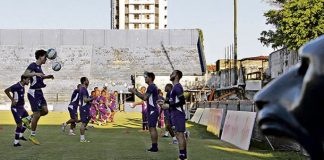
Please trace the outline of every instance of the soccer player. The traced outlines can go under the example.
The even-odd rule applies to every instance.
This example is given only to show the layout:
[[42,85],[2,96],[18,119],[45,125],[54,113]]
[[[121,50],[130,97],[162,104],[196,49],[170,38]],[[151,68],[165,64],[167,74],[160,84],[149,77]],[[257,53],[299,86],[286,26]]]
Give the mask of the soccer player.
[[147,150],[150,152],[158,152],[158,134],[156,128],[156,126],[159,114],[157,103],[158,97],[158,90],[156,86],[153,82],[154,82],[155,76],[153,72],[146,72],[144,73],[145,83],[147,83],[149,85],[145,94],[143,94],[139,92],[134,88],[129,89],[130,92],[133,93],[141,99],[147,101],[148,118],[148,122],[149,130],[151,137],[152,145],[150,149]]
[[107,123],[108,115],[107,108],[107,104],[106,91],[104,90],[101,91],[101,97],[100,95],[98,100],[99,106],[98,105],[99,114],[99,119],[102,125],[105,125]]
[[[172,139],[172,143],[174,144],[178,144],[177,139],[175,136],[175,134],[172,128],[171,118],[170,109],[171,108],[163,108],[162,106],[162,108],[164,112],[164,116],[165,120],[164,118],[165,126],[166,130],[167,130],[165,135],[164,136],[164,137],[168,137],[168,132],[171,135]],[[173,87],[174,86],[170,83],[166,84],[164,91],[168,94],[166,94],[165,103],[170,104],[169,100],[170,98],[170,93]]]
[[36,138],[36,130],[38,122],[41,116],[44,116],[48,114],[47,102],[46,101],[43,94],[42,89],[46,87],[43,80],[46,79],[54,79],[54,75],[45,75],[42,70],[41,65],[45,64],[47,59],[46,55],[47,53],[46,51],[42,50],[37,50],[35,53],[36,62],[31,63],[27,68],[24,73],[23,76],[31,78],[30,79],[30,87],[28,91],[28,99],[30,103],[33,114],[30,116],[23,118],[22,121],[26,126],[28,126],[30,121],[31,121],[31,135],[29,136],[29,140],[34,144],[39,145],[40,143]]
[[[136,107],[134,106],[141,105],[142,109],[142,130],[144,131],[148,130],[148,120],[147,116],[148,118],[147,113],[147,105],[145,101],[140,101],[142,102],[137,102],[133,103],[131,107],[134,108]],[[140,89],[140,93],[144,95],[146,91],[146,87],[142,86]]]
[[[19,143],[19,139],[20,140],[28,141],[23,136],[24,131],[26,130],[26,126],[23,126],[22,123],[21,118],[27,117],[28,116],[28,112],[25,110],[24,105],[25,103],[24,98],[25,90],[24,86],[29,84],[29,78],[24,76],[21,76],[21,80],[17,83],[8,88],[4,91],[11,101],[11,111],[15,120],[17,126],[16,127],[14,142],[14,145],[12,146],[17,147],[22,145]],[[12,95],[10,93],[11,91]]]
[[170,104],[169,105],[171,113],[171,118],[172,124],[175,130],[179,146],[179,159],[182,160],[187,159],[186,140],[185,134],[184,132],[186,131],[185,124],[185,113],[183,107],[185,103],[185,98],[183,94],[183,88],[181,84],[179,82],[182,77],[182,72],[178,70],[174,70],[170,76],[170,81],[172,81],[173,87],[170,93],[170,97],[169,100]]
[[79,109],[81,121],[82,123],[80,129],[80,142],[82,143],[87,142],[91,142],[87,140],[85,138],[85,130],[88,123],[90,119],[90,115],[89,112],[92,99],[89,95],[87,89],[89,85],[89,81],[87,77],[81,77],[80,82],[81,82],[81,86],[79,95],[79,99],[80,105]]
[[114,116],[116,112],[117,108],[117,103],[116,103],[118,100],[118,93],[119,92],[115,91],[114,92],[110,94],[110,103],[109,108],[111,112],[110,116],[109,117],[109,118],[111,122],[114,122]]
[[76,126],[77,121],[78,123],[78,113],[77,113],[79,101],[79,92],[81,85],[82,84],[78,84],[77,87],[78,88],[74,90],[71,97],[70,103],[68,107],[68,110],[70,115],[70,119],[64,123],[62,123],[62,129],[63,133],[65,131],[65,127],[69,124],[70,124],[70,128],[69,135],[73,135],[71,136],[77,135],[74,133],[74,129]]

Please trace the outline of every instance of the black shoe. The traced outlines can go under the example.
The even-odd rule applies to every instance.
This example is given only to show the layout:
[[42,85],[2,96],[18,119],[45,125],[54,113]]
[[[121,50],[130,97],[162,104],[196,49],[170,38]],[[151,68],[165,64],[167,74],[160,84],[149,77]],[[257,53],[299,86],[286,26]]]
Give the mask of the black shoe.
[[28,140],[26,138],[22,136],[23,137],[18,138],[21,140],[26,141]]
[[16,147],[23,146],[19,143],[15,144],[12,146]]
[[155,149],[151,148],[146,151],[153,152],[158,152],[158,148]]
[[164,135],[161,137],[166,138],[170,136]]

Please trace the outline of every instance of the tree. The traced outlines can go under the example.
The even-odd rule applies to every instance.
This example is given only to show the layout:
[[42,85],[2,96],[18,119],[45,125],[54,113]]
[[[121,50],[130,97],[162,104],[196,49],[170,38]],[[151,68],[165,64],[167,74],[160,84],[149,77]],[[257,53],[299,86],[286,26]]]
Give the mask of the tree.
[[273,48],[283,47],[287,47],[292,50],[296,50],[305,43],[311,40],[316,38],[324,33],[324,0],[272,0],[271,3],[277,5],[279,9],[275,10],[275,9],[267,11],[264,15],[267,19],[266,25],[267,24],[275,25],[274,26],[276,30],[262,31],[260,39],[261,43],[267,46],[271,46]]

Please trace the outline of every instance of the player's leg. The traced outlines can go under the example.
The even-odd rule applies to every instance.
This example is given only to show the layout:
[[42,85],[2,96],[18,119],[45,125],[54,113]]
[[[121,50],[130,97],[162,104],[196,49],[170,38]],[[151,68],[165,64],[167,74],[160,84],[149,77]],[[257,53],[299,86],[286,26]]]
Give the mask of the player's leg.
[[177,112],[173,118],[172,119],[172,123],[174,124],[175,128],[176,136],[178,141],[179,147],[179,159],[181,159],[182,160],[187,158],[186,141],[185,135],[184,133],[186,129],[185,128],[185,117],[184,113],[183,113],[179,111],[175,111]]
[[147,151],[153,152],[157,152],[158,150],[158,135],[156,127],[158,119],[158,111],[153,111],[155,112],[150,112],[148,116],[148,124],[151,137],[152,145],[152,147]]
[[21,131],[22,122],[21,121],[17,108],[11,108],[11,111],[13,115],[14,119],[16,123],[16,127],[14,139],[14,145],[12,146],[17,147],[21,146],[21,144],[19,142],[19,135]]
[[87,142],[91,142],[87,140],[85,138],[85,132],[87,124],[88,123],[90,118],[89,118],[90,116],[89,111],[86,107],[85,105],[84,107],[80,108],[80,116],[81,120],[82,124],[81,122],[80,133],[80,142],[82,143]]

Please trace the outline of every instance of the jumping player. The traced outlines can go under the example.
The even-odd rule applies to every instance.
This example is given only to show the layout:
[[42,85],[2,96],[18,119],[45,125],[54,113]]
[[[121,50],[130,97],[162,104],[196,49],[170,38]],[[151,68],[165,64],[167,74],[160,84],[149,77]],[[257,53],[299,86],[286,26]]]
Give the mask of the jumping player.
[[36,138],[36,130],[38,122],[41,116],[44,116],[48,114],[47,102],[46,101],[43,94],[42,89],[46,87],[46,86],[43,81],[45,79],[54,79],[54,75],[45,75],[42,70],[41,65],[45,64],[47,59],[46,54],[48,53],[44,50],[37,50],[35,53],[36,62],[31,63],[27,68],[23,75],[23,76],[28,77],[30,77],[30,87],[28,91],[28,99],[30,103],[33,114],[30,116],[23,118],[22,121],[26,126],[28,126],[30,121],[31,121],[31,134],[29,138],[30,141],[34,144],[39,145],[40,143]]

